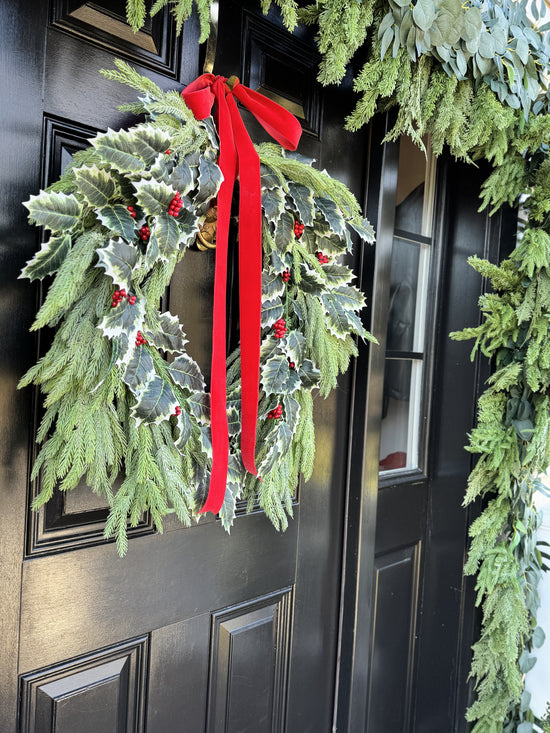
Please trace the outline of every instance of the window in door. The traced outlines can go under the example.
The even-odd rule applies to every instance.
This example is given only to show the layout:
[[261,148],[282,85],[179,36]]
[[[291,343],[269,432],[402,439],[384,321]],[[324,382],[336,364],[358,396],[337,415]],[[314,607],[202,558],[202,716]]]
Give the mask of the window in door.
[[429,280],[433,257],[433,219],[435,184],[435,159],[429,147],[429,140],[425,141],[427,156],[406,136],[400,142],[395,219],[391,260],[390,295],[387,332],[380,448],[380,471],[406,471],[422,467],[423,440],[426,405],[424,385],[428,366],[428,330],[427,325]]

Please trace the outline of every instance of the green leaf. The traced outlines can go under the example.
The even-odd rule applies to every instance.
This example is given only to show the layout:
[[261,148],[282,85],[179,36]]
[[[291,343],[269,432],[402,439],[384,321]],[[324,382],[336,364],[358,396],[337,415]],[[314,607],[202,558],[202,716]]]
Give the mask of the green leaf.
[[81,212],[81,206],[74,195],[54,192],[42,192],[36,196],[32,196],[24,205],[29,211],[29,222],[44,226],[54,232],[59,232],[69,230],[77,223]]
[[276,224],[276,228],[274,240],[277,250],[283,254],[288,251],[294,239],[294,220],[290,213],[284,210]]
[[180,233],[177,221],[174,217],[164,213],[156,217],[155,223],[151,230],[151,239],[155,239],[161,258],[168,260],[170,256],[178,251]]
[[295,205],[302,223],[306,226],[312,226],[314,217],[314,205],[312,192],[308,187],[295,183],[289,182],[288,187],[290,195]]
[[[96,250],[99,259],[96,266],[104,268],[105,274],[112,278],[114,284],[129,290],[131,283],[132,273],[140,257],[139,251],[135,246],[130,245],[119,239],[115,240],[109,240],[108,246]],[[119,304],[113,311],[121,307]]]
[[301,365],[305,355],[306,343],[304,335],[299,331],[293,329],[288,332],[283,340],[282,346],[288,358],[297,365]]
[[284,209],[284,195],[281,188],[275,188],[271,189],[267,189],[262,192],[261,201],[266,217],[269,222],[277,222]]
[[304,292],[309,294],[318,295],[324,292],[326,288],[323,276],[316,271],[308,267],[305,263],[300,263],[300,287]]
[[320,212],[332,231],[336,234],[341,237],[344,235],[345,223],[341,213],[336,204],[332,199],[315,197],[314,201],[316,207]]
[[279,297],[276,297],[270,300],[263,300],[261,308],[261,327],[264,328],[270,327],[276,321],[283,316],[284,311],[282,303]]
[[208,424],[210,420],[210,395],[204,392],[193,392],[187,399],[188,405],[191,412],[197,421],[203,424]]
[[121,172],[133,173],[137,173],[145,168],[145,164],[140,158],[135,155],[135,142],[133,136],[130,132],[123,130],[116,131],[108,129],[106,133],[100,133],[90,141],[105,162],[109,163]]
[[132,128],[133,150],[147,165],[152,165],[155,161],[159,153],[164,153],[169,147],[170,141],[166,132],[157,126],[149,124],[141,124]]
[[136,235],[135,221],[126,207],[120,204],[112,206],[105,206],[98,211],[97,215],[102,224],[115,234],[121,236],[128,241],[132,241]]
[[310,359],[305,359],[297,370],[303,387],[306,389],[311,389],[319,384],[321,373],[317,366]]
[[524,721],[518,725],[517,730],[516,728],[516,733],[534,733],[534,730],[533,723],[526,721]]
[[357,288],[353,286],[339,286],[332,292],[336,295],[343,306],[352,310],[359,310],[363,308],[365,304],[365,298],[362,292]]
[[79,190],[87,201],[91,206],[102,207],[108,204],[109,200],[113,197],[116,191],[116,184],[110,173],[94,166],[74,169],[75,180]]
[[135,395],[143,391],[146,385],[155,375],[153,360],[147,349],[142,346],[135,349],[131,358],[127,365],[124,373],[123,380]]
[[545,641],[546,637],[544,630],[539,626],[534,629],[533,636],[533,646],[538,649],[542,647]]
[[323,274],[329,286],[335,287],[348,284],[355,276],[353,272],[346,266],[334,264],[328,264],[323,267]]
[[285,289],[285,284],[279,273],[276,273],[270,270],[268,271],[264,270],[262,273],[262,298],[268,300],[283,294]]
[[281,182],[278,175],[269,167],[262,163],[260,167],[261,177],[261,186],[262,190],[276,188],[280,188]]
[[181,451],[191,436],[192,430],[192,426],[189,414],[184,409],[176,418],[176,432],[174,441],[176,448]]
[[285,420],[291,429],[293,435],[295,433],[300,412],[300,404],[297,400],[290,396],[285,394],[282,398],[282,402]]
[[123,300],[119,305],[112,309],[111,307],[97,327],[109,338],[114,338],[122,334],[125,334],[130,344],[134,343],[137,335],[137,331],[140,330],[144,317],[145,298],[138,298],[135,304],[131,305],[127,300]]
[[374,230],[371,224],[367,219],[363,218],[360,222],[354,221],[349,221],[348,224],[361,238],[363,240],[370,243],[374,242],[375,236]]
[[146,385],[143,391],[139,393],[137,401],[131,411],[132,416],[136,420],[137,424],[157,424],[164,420],[168,420],[175,411],[177,405],[177,401],[170,385],[159,377],[156,374]]
[[287,388],[290,369],[286,356],[273,356],[265,362],[261,369],[261,381],[262,387],[266,395],[275,394],[281,394],[285,392]]
[[194,201],[196,206],[208,201],[216,195],[223,180],[223,176],[219,167],[215,162],[209,160],[201,155],[199,166],[199,189]]
[[186,194],[194,188],[195,183],[193,174],[191,168],[188,163],[184,158],[173,170],[169,178],[168,182],[178,190],[182,196]]
[[321,294],[321,301],[325,309],[327,326],[330,332],[339,339],[343,339],[348,335],[349,329],[349,322],[345,306],[343,306],[341,300],[332,292]]
[[32,281],[43,278],[57,271],[64,261],[71,247],[71,236],[68,234],[56,237],[51,237],[48,242],[43,243],[40,250],[32,259],[27,262],[20,275],[19,278],[27,278]]
[[424,31],[428,30],[431,26],[436,16],[436,8],[432,0],[417,0],[417,1],[412,11],[414,21],[419,28]]
[[[170,203],[176,194],[176,190],[170,185],[160,182],[144,179],[131,183],[136,191],[136,198],[139,204],[148,215],[155,215],[167,212]],[[187,208],[191,208],[191,201],[188,202]]]
[[205,386],[204,379],[197,363],[187,354],[183,354],[178,357],[168,366],[168,370],[172,379],[181,387],[192,392],[200,392],[204,390]]
[[518,663],[519,669],[522,674],[525,674],[531,670],[535,665],[537,660],[535,656],[530,656],[528,651],[525,648],[521,655]]
[[468,41],[468,40],[477,39],[484,30],[484,28],[481,11],[476,7],[467,7],[467,8],[464,14],[464,25],[463,38]]
[[194,212],[182,207],[176,220],[179,232],[179,246],[180,250],[193,243],[194,240],[199,229],[198,224],[198,217]]
[[187,342],[182,330],[182,326],[177,317],[168,312],[159,313],[155,310],[148,318],[148,327],[144,331],[144,335],[147,341],[159,349],[164,351],[171,352],[181,351]]

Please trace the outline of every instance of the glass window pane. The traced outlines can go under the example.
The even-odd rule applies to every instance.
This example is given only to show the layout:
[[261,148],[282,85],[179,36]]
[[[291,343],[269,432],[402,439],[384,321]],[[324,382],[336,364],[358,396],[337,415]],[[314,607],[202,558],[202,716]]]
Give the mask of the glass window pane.
[[426,172],[426,158],[424,152],[408,137],[402,136],[400,140],[396,202],[395,228],[418,234],[422,234],[422,228]]
[[418,448],[419,438],[419,425],[422,379],[422,361],[409,359],[387,359],[385,369],[382,422],[381,424],[380,459],[380,471],[416,468],[419,464]]

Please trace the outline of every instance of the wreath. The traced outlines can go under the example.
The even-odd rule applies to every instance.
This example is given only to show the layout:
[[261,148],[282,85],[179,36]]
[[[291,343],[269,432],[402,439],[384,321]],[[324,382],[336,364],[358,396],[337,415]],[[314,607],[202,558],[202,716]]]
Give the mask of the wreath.
[[[35,383],[44,395],[44,411],[36,441],[41,444],[32,472],[33,481],[41,473],[41,489],[32,505],[35,510],[49,500],[54,492],[74,489],[84,477],[94,492],[106,496],[110,509],[104,533],[115,537],[120,555],[127,551],[126,525],[135,526],[146,511],[161,532],[163,516],[173,511],[185,525],[196,519],[206,500],[212,465],[212,440],[209,392],[198,364],[186,351],[186,339],[180,319],[159,307],[176,265],[190,246],[213,247],[217,197],[223,176],[218,165],[219,139],[212,117],[197,121],[177,91],[165,92],[119,60],[116,69],[103,74],[141,91],[140,102],[123,107],[146,117],[130,129],[97,134],[88,149],[76,153],[69,168],[58,181],[26,202],[30,222],[49,230],[49,237],[21,274],[32,281],[54,276],[31,330],[56,327],[50,348],[24,376],[19,387]],[[313,419],[313,390],[326,397],[357,352],[356,337],[374,340],[359,320],[365,297],[352,283],[354,275],[340,257],[351,250],[354,236],[372,242],[373,232],[346,186],[313,167],[313,161],[267,142],[256,147],[261,163],[261,333],[256,465],[258,477],[244,470],[241,452],[241,350],[239,345],[227,358],[227,419],[229,438],[227,480],[219,517],[229,532],[239,498],[247,501],[247,510],[260,506],[277,529],[286,529],[299,473],[307,480],[312,471],[315,446]]]

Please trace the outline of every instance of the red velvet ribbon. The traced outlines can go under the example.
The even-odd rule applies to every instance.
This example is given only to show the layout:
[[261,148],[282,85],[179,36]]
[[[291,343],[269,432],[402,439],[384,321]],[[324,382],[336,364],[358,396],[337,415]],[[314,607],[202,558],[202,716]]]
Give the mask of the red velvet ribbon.
[[217,126],[220,140],[219,165],[224,178],[217,196],[217,221],[211,377],[211,420],[213,460],[208,497],[200,512],[219,512],[224,500],[227,478],[229,443],[226,403],[226,308],[228,237],[232,195],[237,175],[240,181],[239,224],[239,293],[241,360],[241,411],[242,415],[241,448],[243,466],[256,476],[255,453],[258,399],[261,328],[261,283],[262,259],[260,161],[239,113],[235,98],[254,115],[267,132],[285,148],[295,151],[301,134],[301,124],[292,114],[268,98],[244,86],[236,78],[231,89],[225,77],[205,73],[183,90],[182,97],[197,119],[201,120],[209,116],[215,101]]

